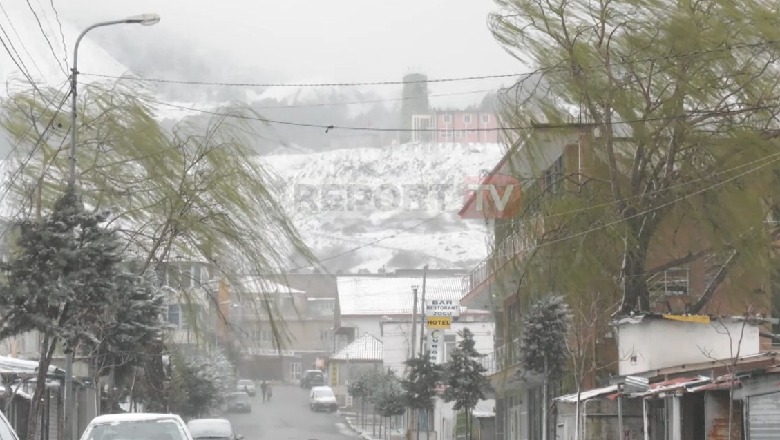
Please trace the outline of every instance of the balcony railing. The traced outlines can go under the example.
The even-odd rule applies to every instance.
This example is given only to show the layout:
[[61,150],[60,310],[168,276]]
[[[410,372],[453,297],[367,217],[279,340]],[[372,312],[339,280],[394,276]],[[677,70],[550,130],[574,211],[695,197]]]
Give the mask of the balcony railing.
[[521,342],[520,338],[516,338],[516,339],[497,348],[492,352],[485,356],[481,360],[482,366],[487,370],[485,374],[488,375],[492,375],[518,364],[521,360]]
[[533,242],[527,234],[515,232],[503,240],[496,248],[493,253],[479,263],[467,276],[464,284],[465,294],[470,292],[491,278],[495,273],[517,257],[524,257],[533,247]]

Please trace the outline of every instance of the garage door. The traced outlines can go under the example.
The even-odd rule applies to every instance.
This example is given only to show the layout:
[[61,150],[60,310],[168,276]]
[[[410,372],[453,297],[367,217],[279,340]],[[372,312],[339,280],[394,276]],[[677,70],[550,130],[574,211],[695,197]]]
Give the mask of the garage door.
[[748,424],[749,440],[775,440],[780,439],[780,393],[769,394],[749,397],[748,418]]

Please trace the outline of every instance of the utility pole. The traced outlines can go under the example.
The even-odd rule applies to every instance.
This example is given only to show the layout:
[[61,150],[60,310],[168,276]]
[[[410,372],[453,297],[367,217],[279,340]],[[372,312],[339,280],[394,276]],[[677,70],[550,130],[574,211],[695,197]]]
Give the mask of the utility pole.
[[416,285],[412,286],[413,298],[412,321],[412,333],[410,343],[410,358],[415,358],[416,333],[417,304],[418,300],[417,295],[417,291],[418,287]]
[[425,333],[426,323],[426,317],[425,302],[426,286],[428,265],[425,265],[423,269],[423,277],[421,299],[421,304],[422,316],[420,326],[420,348],[419,352],[421,356],[424,352]]

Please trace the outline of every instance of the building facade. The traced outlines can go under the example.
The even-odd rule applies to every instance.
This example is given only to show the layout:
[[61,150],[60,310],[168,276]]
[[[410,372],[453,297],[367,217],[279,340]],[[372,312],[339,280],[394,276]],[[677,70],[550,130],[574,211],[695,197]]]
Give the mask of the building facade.
[[430,113],[412,115],[412,121],[411,125],[412,133],[411,140],[415,142],[460,143],[499,143],[501,138],[499,117],[494,113],[477,111],[465,111],[454,110],[450,111],[434,111]]
[[[518,440],[542,438],[542,408],[543,404],[541,381],[522,379],[520,341],[523,319],[534,296],[527,288],[521,288],[521,263],[539,248],[535,238],[557,225],[541,214],[521,222],[514,218],[484,218],[494,250],[466,278],[467,293],[460,303],[466,307],[493,310],[496,319],[495,348],[484,360],[496,393],[496,439]],[[604,178],[604,161],[593,147],[598,135],[590,125],[572,125],[565,128],[539,125],[501,160],[488,177],[500,176],[522,177],[523,200],[515,201],[521,208],[528,207],[539,194],[554,197],[561,192],[577,190],[586,180]],[[683,221],[676,224],[664,224],[660,226],[646,263],[646,268],[661,268],[648,283],[653,299],[653,310],[673,314],[684,314],[687,308],[712,281],[721,263],[704,257],[681,264],[668,264],[685,256],[702,253],[708,246],[697,237],[697,225]],[[753,312],[769,314],[768,295],[755,294],[769,285],[769,274],[758,270],[749,275],[745,272],[736,274],[717,288],[703,314],[742,314],[751,304]],[[609,376],[618,374],[618,345],[606,314],[597,325],[580,331],[589,335],[589,359],[600,364],[583,378],[584,390],[607,385]],[[460,212],[463,217],[477,217],[475,199],[471,197]],[[771,345],[768,339],[761,339],[762,347]],[[548,439],[554,433],[548,424]],[[604,284],[615,283],[610,278]],[[629,143],[627,138],[618,141]]]

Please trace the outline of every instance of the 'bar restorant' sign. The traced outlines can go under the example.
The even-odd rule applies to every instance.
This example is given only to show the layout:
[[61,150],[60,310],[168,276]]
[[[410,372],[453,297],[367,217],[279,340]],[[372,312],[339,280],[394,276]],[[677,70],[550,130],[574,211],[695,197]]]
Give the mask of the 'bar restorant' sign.
[[449,300],[430,300],[425,302],[425,316],[459,316],[460,306],[459,301]]

